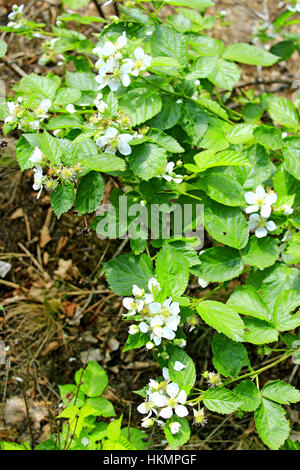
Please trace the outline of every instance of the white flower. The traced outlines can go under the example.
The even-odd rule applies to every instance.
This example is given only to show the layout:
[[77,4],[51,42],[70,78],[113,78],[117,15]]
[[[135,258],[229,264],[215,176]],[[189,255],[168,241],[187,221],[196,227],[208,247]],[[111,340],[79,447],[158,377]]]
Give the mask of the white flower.
[[173,344],[176,345],[181,348],[185,348],[186,344],[186,340],[183,338],[175,338]]
[[129,327],[129,331],[128,331],[130,335],[133,335],[138,333],[139,331],[139,329],[137,325],[132,325]]
[[251,230],[255,230],[255,234],[257,238],[262,238],[266,236],[268,232],[269,231],[273,231],[277,229],[276,224],[272,221],[268,221],[267,219],[262,217],[258,214],[251,214],[248,224],[249,224],[249,229]]
[[153,302],[154,300],[153,291],[155,292],[159,292],[161,289],[160,285],[156,278],[151,278],[148,282],[148,290],[150,291],[149,295],[148,293],[144,295],[144,299],[146,304],[149,304]]
[[183,181],[183,177],[180,175],[178,175],[174,174],[173,169],[174,171],[175,163],[173,162],[169,162],[166,166],[165,170],[165,174],[163,174],[163,178],[167,181],[170,182],[172,181],[178,184],[179,184]]
[[145,293],[144,289],[139,288],[137,285],[133,285],[132,288],[132,294],[135,295],[133,296],[137,298],[141,298],[143,297]]
[[5,123],[7,123],[12,122],[23,114],[23,107],[18,103],[15,104],[14,102],[8,101],[7,104],[10,114],[9,116],[5,118]]
[[209,282],[201,278],[198,278],[198,283],[202,288],[206,288],[209,284]]
[[115,153],[117,149],[123,155],[128,155],[132,152],[129,143],[134,137],[130,134],[119,134],[117,129],[113,127],[109,127],[101,137],[96,140],[97,145],[101,148],[106,147],[106,151],[110,153]]
[[144,304],[143,300],[139,299],[137,300],[133,298],[129,297],[125,297],[122,302],[124,307],[128,310],[128,313],[123,315],[126,316],[124,317],[134,315],[138,312],[142,312],[141,311],[143,308]]
[[178,383],[173,382],[168,384],[166,390],[166,395],[163,395],[156,391],[151,397],[154,403],[157,407],[162,408],[160,411],[159,416],[165,419],[169,418],[173,415],[174,411],[176,415],[180,417],[184,417],[188,415],[188,410],[184,405],[187,399],[187,393],[183,390],[180,391]]
[[144,418],[142,421],[141,426],[147,429],[148,428],[152,427],[154,423],[154,420],[150,418]]
[[148,341],[150,342],[147,342],[145,346],[147,350],[150,350],[154,348],[155,346],[155,345],[152,341]]
[[175,338],[175,334],[173,330],[169,327],[166,324],[164,327],[164,320],[159,316],[155,316],[155,317],[151,319],[150,324],[151,333],[150,334],[150,339],[153,340],[156,346],[160,345],[161,343],[162,338],[169,339],[167,340],[172,340]]
[[24,4],[23,4],[19,6],[15,4],[12,7],[12,11],[8,16],[9,19],[13,20],[20,19],[22,17],[24,8]]
[[293,209],[290,205],[286,204],[285,203],[282,207],[284,211],[284,215],[289,215],[293,213]]
[[43,99],[40,104],[35,110],[35,114],[37,115],[40,120],[42,120],[48,117],[48,115],[47,113],[52,104],[50,99]]
[[146,70],[151,64],[152,58],[148,55],[146,55],[144,51],[141,47],[137,47],[134,51],[135,60],[133,62],[133,68],[131,73],[132,75],[137,77],[138,76],[140,72]]
[[260,184],[253,193],[252,191],[245,193],[244,197],[247,203],[250,204],[246,209],[246,213],[252,213],[256,212],[260,210],[260,215],[264,218],[268,218],[270,215],[272,210],[272,206],[277,200],[277,194],[274,192],[266,193],[263,187]]
[[124,47],[126,46],[127,42],[126,32],[124,31],[121,36],[117,39],[115,43],[114,43],[110,41],[106,41],[102,47],[97,47],[93,49],[93,52],[101,58],[102,57],[109,57],[113,56]]
[[89,443],[89,439],[85,437],[81,439],[81,443],[85,448]]
[[107,104],[102,100],[102,95],[103,94],[99,93],[94,101],[95,106],[96,105],[97,109],[101,115],[102,114],[103,114],[107,108]]
[[178,422],[173,422],[169,424],[169,426],[170,430],[173,435],[178,433],[181,426],[182,425]]
[[73,104],[69,104],[66,106],[66,110],[71,114],[77,113],[76,112],[76,110]]
[[100,90],[108,85],[112,92],[118,90],[121,85],[128,87],[130,83],[130,79],[129,74],[131,73],[133,62],[128,61],[120,66],[119,59],[111,58],[100,68],[99,73],[95,78],[99,85],[98,89]]
[[36,146],[32,154],[29,159],[32,163],[37,164],[38,164],[42,163],[43,159],[43,154],[41,150]]
[[42,191],[44,178],[43,173],[43,171],[40,165],[37,165],[36,168],[33,169],[34,173],[34,180],[33,189],[38,191],[37,199],[39,199],[40,195]]
[[186,365],[185,365],[179,361],[175,361],[174,367],[173,367],[176,372],[178,372],[184,369],[185,367],[186,369]]
[[148,416],[151,416],[152,412],[154,412],[156,414],[155,404],[153,402],[149,401],[146,401],[142,403],[137,407],[137,411],[142,414],[148,414]]

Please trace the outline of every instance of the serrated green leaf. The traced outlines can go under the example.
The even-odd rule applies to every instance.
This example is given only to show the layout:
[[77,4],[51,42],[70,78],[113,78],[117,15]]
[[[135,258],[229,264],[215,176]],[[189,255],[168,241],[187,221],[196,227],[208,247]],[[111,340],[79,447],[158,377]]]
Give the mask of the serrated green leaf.
[[153,56],[161,56],[172,57],[176,59],[179,64],[183,67],[187,65],[187,47],[184,35],[165,25],[156,25],[155,30],[151,37],[151,47]]
[[240,382],[232,391],[241,401],[241,405],[239,406],[239,410],[248,412],[255,411],[258,407],[261,401],[261,397],[259,391],[255,385],[248,379],[247,379]]
[[230,338],[235,341],[244,341],[245,337],[244,332],[244,323],[243,321],[236,311],[220,302],[214,301],[203,301],[195,308],[203,320],[209,325],[215,329],[220,333],[224,334]]
[[106,373],[104,369],[95,361],[90,361],[87,366],[82,373],[82,369],[80,369],[76,372],[75,377],[76,384],[81,383],[80,387],[80,391],[89,397],[97,397],[101,395],[105,389],[108,383],[108,378]]
[[269,107],[269,113],[271,117],[276,123],[284,126],[289,127],[295,130],[299,127],[299,119],[297,111],[293,102],[288,99],[284,97],[274,97],[271,101]]
[[73,185],[71,182],[65,182],[64,184],[57,187],[57,189],[50,194],[50,199],[52,208],[55,214],[59,219],[61,215],[71,209],[73,205],[75,197],[75,193]]
[[277,450],[285,441],[288,437],[289,433],[289,423],[285,416],[285,412],[281,406],[265,398],[263,398],[261,403],[259,407],[255,412],[254,417],[257,430],[259,435],[265,444],[273,450]]
[[179,253],[175,248],[168,244],[165,244],[158,254],[156,260],[156,270],[157,278],[161,285],[169,295],[175,296],[179,296],[183,294],[187,286],[189,278],[189,264],[185,257]]
[[222,375],[226,377],[236,377],[244,366],[247,366],[249,362],[248,355],[246,348],[240,343],[233,341],[222,334],[218,334],[214,336],[212,343],[213,364],[217,371]]
[[80,214],[84,214],[94,212],[99,206],[103,198],[105,184],[103,179],[100,173],[93,171],[89,171],[80,181],[76,194],[76,200],[74,210]]
[[223,387],[219,387],[206,390],[204,393],[203,404],[211,411],[216,412],[222,414],[228,414],[232,413],[238,409],[241,403],[241,400],[229,390]]
[[248,244],[243,249],[241,255],[244,262],[248,265],[257,267],[261,269],[264,269],[273,265],[279,257],[280,251],[277,240],[269,237],[258,239],[254,234],[250,239]]
[[[176,416],[172,416],[172,418],[167,419],[166,424],[164,428],[164,432],[169,445],[172,450],[177,449],[189,441],[191,432],[189,424],[187,418],[180,418]],[[178,422],[181,425],[177,434],[172,434],[169,425],[174,422]]]
[[[196,379],[196,373],[195,366],[193,360],[189,357],[187,353],[180,348],[174,347],[170,347],[168,350],[170,358],[169,357],[168,365],[169,373],[171,381],[178,383],[180,390],[184,390],[188,395],[195,383]],[[185,366],[182,370],[178,371],[174,371],[175,362],[179,362]]]
[[291,403],[296,403],[300,401],[300,391],[290,384],[286,382],[279,380],[275,380],[268,383],[263,387],[262,392],[262,396],[277,403],[289,405]]
[[270,66],[274,64],[278,61],[278,56],[274,55],[269,52],[265,51],[264,49],[253,46],[246,43],[236,43],[238,44],[233,44],[225,48],[222,54],[224,58],[242,63],[251,65]]
[[135,126],[144,122],[152,118],[160,112],[162,107],[162,102],[160,97],[158,93],[153,89],[148,87],[142,88],[136,88],[128,92],[120,98],[119,104],[124,113],[130,117],[132,126]]
[[130,156],[130,165],[134,173],[139,177],[146,181],[160,174],[162,174],[167,162],[167,157],[165,149],[151,143],[145,143],[140,145],[139,145],[132,148],[132,152]]
[[270,325],[270,323],[260,319],[247,317],[243,317],[245,328],[245,341],[254,344],[266,344],[274,342],[278,339],[278,331]]
[[254,287],[245,285],[244,286],[240,286],[235,289],[228,300],[227,304],[238,312],[242,314],[257,318],[268,321],[272,320],[271,319],[271,315],[268,309]]
[[242,212],[239,208],[225,206],[214,201],[206,199],[204,206],[204,222],[205,228],[214,239],[219,242],[234,248],[241,249],[246,245],[249,237],[249,231],[247,222]]
[[152,264],[150,258],[143,254],[137,257],[136,257],[131,254],[126,254],[117,257],[103,264],[107,280],[113,291],[119,295],[132,295],[132,286],[135,284],[142,288],[147,289],[148,281],[154,276]]
[[216,247],[205,250],[200,256],[201,265],[192,268],[192,272],[199,277],[204,279],[209,282],[223,282],[239,276],[243,270],[244,266],[243,262],[238,251],[229,247]]
[[211,74],[207,78],[215,85],[219,87],[227,90],[231,90],[235,84],[239,79],[241,74],[241,70],[237,65],[232,62],[230,62],[219,57]]

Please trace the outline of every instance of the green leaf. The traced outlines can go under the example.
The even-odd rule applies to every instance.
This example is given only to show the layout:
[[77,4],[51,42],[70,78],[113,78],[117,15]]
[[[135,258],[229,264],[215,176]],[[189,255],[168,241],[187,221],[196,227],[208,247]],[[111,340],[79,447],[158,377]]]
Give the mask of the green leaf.
[[224,174],[224,170],[221,166],[220,168],[208,169],[203,173],[199,174],[198,179],[194,186],[206,192],[210,198],[211,198],[222,204],[230,206],[245,206],[244,192],[241,185],[237,181],[233,180],[231,176]]
[[49,161],[55,165],[59,165],[61,161],[62,151],[58,143],[58,140],[47,132],[45,129],[40,142],[40,149]]
[[139,349],[143,347],[149,340],[149,335],[139,332],[135,334],[129,334],[129,335],[122,351],[123,352],[125,352],[134,349]]
[[147,289],[148,280],[154,276],[152,264],[150,258],[143,254],[137,257],[136,257],[131,254],[126,254],[117,257],[103,264],[107,281],[112,289],[116,294],[124,296],[132,294],[132,286],[135,284],[142,288]]
[[271,47],[270,50],[271,53],[276,55],[280,57],[282,61],[283,60],[288,60],[296,49],[296,47],[293,41],[281,41]]
[[275,150],[282,148],[284,146],[284,142],[282,138],[282,134],[279,129],[278,129],[274,127],[263,125],[258,126],[254,131],[254,137],[258,143],[270,149]]
[[244,323],[243,321],[236,311],[220,302],[214,301],[203,301],[195,308],[203,320],[209,325],[215,329],[220,333],[223,333],[230,338],[235,341],[244,341]]
[[292,174],[298,181],[300,178],[300,139],[296,138],[298,139],[289,140],[286,142],[287,146],[287,148],[283,150],[283,154],[286,168],[290,174]]
[[178,123],[181,116],[182,103],[177,103],[177,98],[172,96],[166,95],[162,95],[161,98],[162,102],[162,106],[160,112],[156,116],[152,118],[149,124],[152,128],[162,129],[163,130],[171,128]]
[[242,251],[241,255],[244,262],[248,265],[257,267],[260,269],[264,269],[273,265],[279,257],[280,251],[278,244],[278,240],[268,237],[263,238],[259,239],[254,235],[253,235],[246,246]]
[[130,156],[130,165],[133,171],[136,175],[142,179],[147,181],[152,178],[161,174],[162,174],[167,162],[166,150],[154,144],[148,143],[143,144],[139,145],[132,148],[132,152]]
[[268,399],[278,403],[288,405],[292,403],[296,403],[300,401],[300,391],[290,384],[279,380],[275,380],[268,383],[263,387],[262,392],[262,396]]
[[246,245],[249,235],[249,231],[247,222],[243,214],[239,208],[225,206],[223,205],[207,199],[204,205],[204,222],[205,228],[214,239],[219,242],[234,248],[241,249]]
[[255,385],[248,379],[247,379],[240,382],[232,391],[242,403],[238,408],[242,411],[248,412],[255,411],[258,407],[261,401],[261,397],[259,391]]
[[124,160],[112,154],[104,153],[100,154],[84,156],[80,161],[81,164],[92,170],[100,172],[108,173],[116,171],[125,171],[126,167],[126,164]]
[[201,265],[192,268],[192,272],[199,277],[204,279],[209,282],[223,282],[239,276],[243,270],[244,266],[243,262],[238,251],[229,247],[213,247],[215,248],[210,248],[204,251],[200,256]]
[[255,412],[254,417],[257,430],[260,437],[267,446],[276,451],[285,441],[288,437],[289,433],[289,423],[285,416],[285,412],[281,406],[265,398],[263,398],[261,403],[259,407]]
[[74,208],[79,214],[84,214],[94,212],[101,203],[102,199],[103,199],[105,183],[100,173],[93,171],[91,171],[84,176],[80,181],[76,194],[76,202]]
[[274,167],[266,150],[260,145],[254,145],[245,150],[245,154],[253,166],[251,167],[241,167],[238,169],[240,174],[243,179],[243,187],[251,189],[257,186],[262,183],[269,178],[274,170],[273,169]]
[[226,60],[219,58],[217,61],[213,71],[207,78],[215,85],[219,87],[227,90],[231,90],[235,84],[240,78],[241,72],[240,68],[235,64]]
[[0,40],[0,57],[2,57],[6,54],[7,50],[7,44],[2,40]]
[[255,125],[249,123],[247,124],[238,124],[232,127],[226,134],[226,140],[230,143],[235,145],[245,143],[251,142],[253,139],[253,130],[255,129]]
[[104,369],[95,361],[90,361],[87,366],[82,373],[82,369],[80,369],[76,372],[75,377],[76,384],[81,383],[80,387],[80,391],[89,397],[97,397],[101,395],[107,386],[108,382],[108,378],[106,373]]
[[88,91],[86,90],[94,91],[98,91],[98,85],[95,79],[95,75],[93,73],[89,72],[67,72],[66,77],[66,83],[69,87],[81,90]]
[[110,423],[109,424],[107,428],[107,437],[113,441],[117,441],[119,439],[121,431],[122,415],[119,419],[115,420]]
[[300,311],[299,311],[292,315],[289,313],[293,311],[300,305],[300,293],[299,288],[297,291],[291,289],[287,290],[281,291],[277,298],[274,306],[273,317],[273,324],[275,328],[279,331],[285,331],[297,328],[300,324]]
[[254,287],[245,285],[244,286],[240,286],[235,289],[228,300],[226,304],[234,309],[239,313],[246,315],[268,321],[272,320],[271,319],[271,315],[267,307],[259,295]]
[[241,403],[240,399],[229,390],[223,387],[219,387],[206,390],[204,393],[203,404],[211,411],[216,412],[222,414],[228,414],[232,413],[238,409]]
[[175,296],[179,296],[183,294],[187,286],[189,278],[189,263],[185,257],[169,244],[165,244],[158,254],[156,260],[156,270],[157,278],[161,285],[169,295]]
[[19,164],[22,171],[23,171],[34,166],[34,164],[29,160],[36,146],[40,148],[42,138],[42,134],[23,134],[18,141],[16,145],[16,152],[17,160]]
[[279,295],[286,290],[291,289],[299,289],[299,273],[298,269],[291,268],[282,263],[280,263],[271,268],[267,275],[262,282],[262,297],[265,303],[266,303],[270,310],[273,310],[276,300]]
[[212,151],[207,150],[199,153],[194,156],[194,161],[195,159],[196,164],[200,171],[204,171],[208,168],[219,166],[252,166],[248,159],[241,154],[233,150],[226,150],[216,153]]
[[50,194],[50,199],[52,208],[55,214],[59,219],[61,215],[71,209],[73,205],[75,197],[75,193],[74,188],[72,183],[67,181],[62,185],[58,186],[57,189]]
[[273,342],[278,339],[278,331],[274,328],[266,321],[256,318],[244,317],[243,319],[245,327],[245,341],[254,344],[265,344]]
[[143,88],[136,88],[128,92],[120,98],[119,104],[124,113],[128,115],[131,119],[131,123],[133,127],[146,121],[150,119],[156,115],[161,111],[162,106],[162,102],[159,93],[152,89],[153,88],[145,87]]
[[[195,366],[193,361],[183,349],[175,347],[169,347],[168,350],[170,357],[168,363],[168,367],[171,381],[178,383],[180,390],[184,390],[188,395],[195,383],[196,379],[196,373]],[[178,371],[174,371],[174,366],[177,361],[181,363],[185,366],[182,370]]]
[[216,65],[217,61],[217,57],[210,57],[202,56],[204,57],[199,57],[196,62],[194,70],[186,76],[186,79],[190,80],[194,80],[198,78],[205,78],[209,76],[213,71]]
[[112,417],[116,416],[116,413],[113,405],[108,399],[101,397],[95,397],[91,398],[88,398],[86,402],[90,407],[98,411],[100,417],[101,416],[102,416],[106,418],[108,417]]
[[83,128],[83,122],[78,118],[74,116],[65,115],[61,115],[54,118],[51,118],[47,124],[45,126],[47,130],[68,129],[69,128],[74,129],[78,129]]
[[214,5],[214,2],[211,0],[164,0],[164,3],[173,5],[186,7],[193,8],[200,11],[204,11],[205,10],[209,7]]
[[21,82],[18,86],[18,90],[26,94],[30,95],[30,97],[35,96],[40,99],[47,98],[51,100],[54,100],[57,88],[58,90],[59,83],[49,78],[45,77],[35,74],[31,74],[22,78]]
[[274,55],[269,52],[265,51],[264,49],[253,46],[246,43],[236,43],[238,44],[233,44],[225,48],[222,54],[224,58],[242,63],[251,65],[270,66],[274,64],[278,61],[278,56]]
[[[180,418],[176,416],[172,416],[172,418],[167,419],[166,424],[164,428],[164,432],[169,445],[172,450],[177,449],[189,441],[191,432],[189,424],[187,418]],[[169,427],[172,422],[177,422],[181,425],[177,434],[172,434]]]
[[193,103],[185,103],[184,109],[184,113],[181,125],[190,138],[191,138],[192,144],[196,145],[200,145],[200,141],[205,134],[207,130],[208,126],[208,120],[207,113]]
[[179,64],[183,67],[187,65],[187,47],[184,35],[165,25],[156,25],[155,30],[151,37],[151,47],[153,56],[161,56],[172,57],[176,59]]
[[271,117],[276,123],[293,129],[293,130],[297,130],[299,124],[299,120],[297,111],[295,106],[292,101],[284,97],[274,97],[271,101],[269,107],[269,113]]
[[54,104],[60,106],[65,106],[69,104],[73,104],[80,99],[81,95],[81,93],[79,89],[73,88],[65,87],[67,88],[60,88],[57,92],[55,98]]
[[240,343],[233,341],[222,334],[218,334],[214,336],[212,343],[213,358],[212,361],[214,366],[218,372],[222,375],[226,377],[237,377],[243,367],[249,364],[248,354],[246,348]]

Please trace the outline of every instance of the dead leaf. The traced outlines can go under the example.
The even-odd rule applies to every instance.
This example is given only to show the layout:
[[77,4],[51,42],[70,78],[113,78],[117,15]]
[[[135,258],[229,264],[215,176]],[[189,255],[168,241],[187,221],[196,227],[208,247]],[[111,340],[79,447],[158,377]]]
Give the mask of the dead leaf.
[[56,341],[51,341],[46,348],[41,352],[41,356],[45,356],[51,352],[52,351],[56,349],[60,346],[60,343]]
[[4,411],[4,419],[6,424],[11,426],[15,426],[22,423],[25,420],[26,416],[26,410],[25,406],[24,399],[17,397],[13,397],[8,399],[7,399],[5,404]]
[[77,305],[75,303],[65,300],[62,302],[65,312],[65,313],[68,318],[72,318],[73,316]]
[[24,212],[22,208],[18,208],[11,216],[10,219],[14,220],[19,218],[23,218],[24,216]]
[[68,260],[60,259],[59,258],[58,267],[54,272],[54,274],[57,278],[64,279],[70,278],[67,273],[71,269],[72,265],[72,260]]
[[46,245],[51,239],[49,228],[51,222],[52,216],[52,209],[51,206],[48,210],[46,218],[43,226],[41,231],[40,240],[40,247],[42,248],[46,246]]
[[97,361],[101,361],[102,359],[102,354],[99,348],[91,348],[89,349],[80,353],[80,358],[83,363],[87,363],[94,360]]

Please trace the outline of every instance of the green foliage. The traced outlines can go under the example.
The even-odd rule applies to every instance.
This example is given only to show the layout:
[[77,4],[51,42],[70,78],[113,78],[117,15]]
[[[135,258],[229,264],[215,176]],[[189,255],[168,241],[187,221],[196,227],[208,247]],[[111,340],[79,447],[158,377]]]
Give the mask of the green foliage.
[[[169,0],[153,3],[157,12],[149,11],[139,2],[120,6],[120,18],[106,19],[82,15],[73,11],[88,5],[88,0],[63,0],[64,11],[51,31],[51,41],[44,40],[41,64],[60,61],[64,64],[62,73],[28,74],[14,86],[15,96],[8,101],[0,100],[0,113],[4,135],[17,130],[20,136],[16,146],[16,158],[22,171],[33,168],[35,191],[49,190],[52,209],[57,217],[73,209],[77,215],[98,213],[91,224],[99,236],[106,230],[98,223],[106,221],[111,238],[129,236],[131,253],[116,254],[102,263],[107,283],[117,296],[125,296],[122,313],[131,326],[122,352],[144,347],[162,367],[162,375],[137,392],[145,401],[139,408],[144,429],[160,423],[171,450],[186,445],[191,435],[189,416],[194,413],[194,421],[205,425],[205,407],[214,413],[253,412],[258,434],[270,449],[298,447],[288,439],[290,426],[283,407],[300,401],[299,390],[280,380],[273,380],[259,388],[260,376],[268,369],[297,356],[297,329],[300,325],[299,237],[300,173],[299,103],[298,92],[292,99],[243,86],[243,70],[237,63],[267,68],[299,51],[300,35],[286,33],[285,28],[295,22],[290,8],[276,16],[272,30],[281,37],[267,52],[263,45],[274,39],[265,24],[259,27],[256,37],[259,47],[247,43],[225,44],[208,32],[223,16],[207,16],[204,11],[214,3],[210,0]],[[122,417],[106,422],[116,416],[113,405],[103,395],[109,379],[100,365],[93,361],[75,374],[75,383],[59,386],[63,407],[58,419],[64,422],[59,437],[53,436],[35,449],[56,449],[59,441],[62,449],[119,450],[145,449],[144,431],[133,428],[122,428]],[[212,363],[218,373],[202,371],[209,385],[198,390],[199,365],[184,350],[192,329],[200,337],[204,328],[218,333],[211,336]],[[44,25],[28,21],[20,11],[17,25],[0,27],[1,31],[23,35],[28,39],[49,37]],[[88,38],[79,26],[94,24],[101,28],[101,33]],[[174,13],[163,19],[158,15],[163,4],[175,6]],[[202,224],[204,228],[203,250],[199,252],[199,235],[194,232]],[[3,442],[2,449],[29,449],[28,444],[19,445]],[[275,355],[263,366],[257,367],[261,354]],[[186,206],[193,208],[190,220],[181,215]],[[176,230],[176,206],[180,213],[181,233]],[[0,57],[6,53],[7,44],[0,40]],[[129,213],[124,216],[121,204],[129,201]],[[159,214],[152,219],[151,209],[159,204]],[[199,204],[203,204],[204,216],[196,213]],[[138,236],[133,236],[132,226],[139,227]],[[106,204],[110,200],[111,206],[105,216]]]

